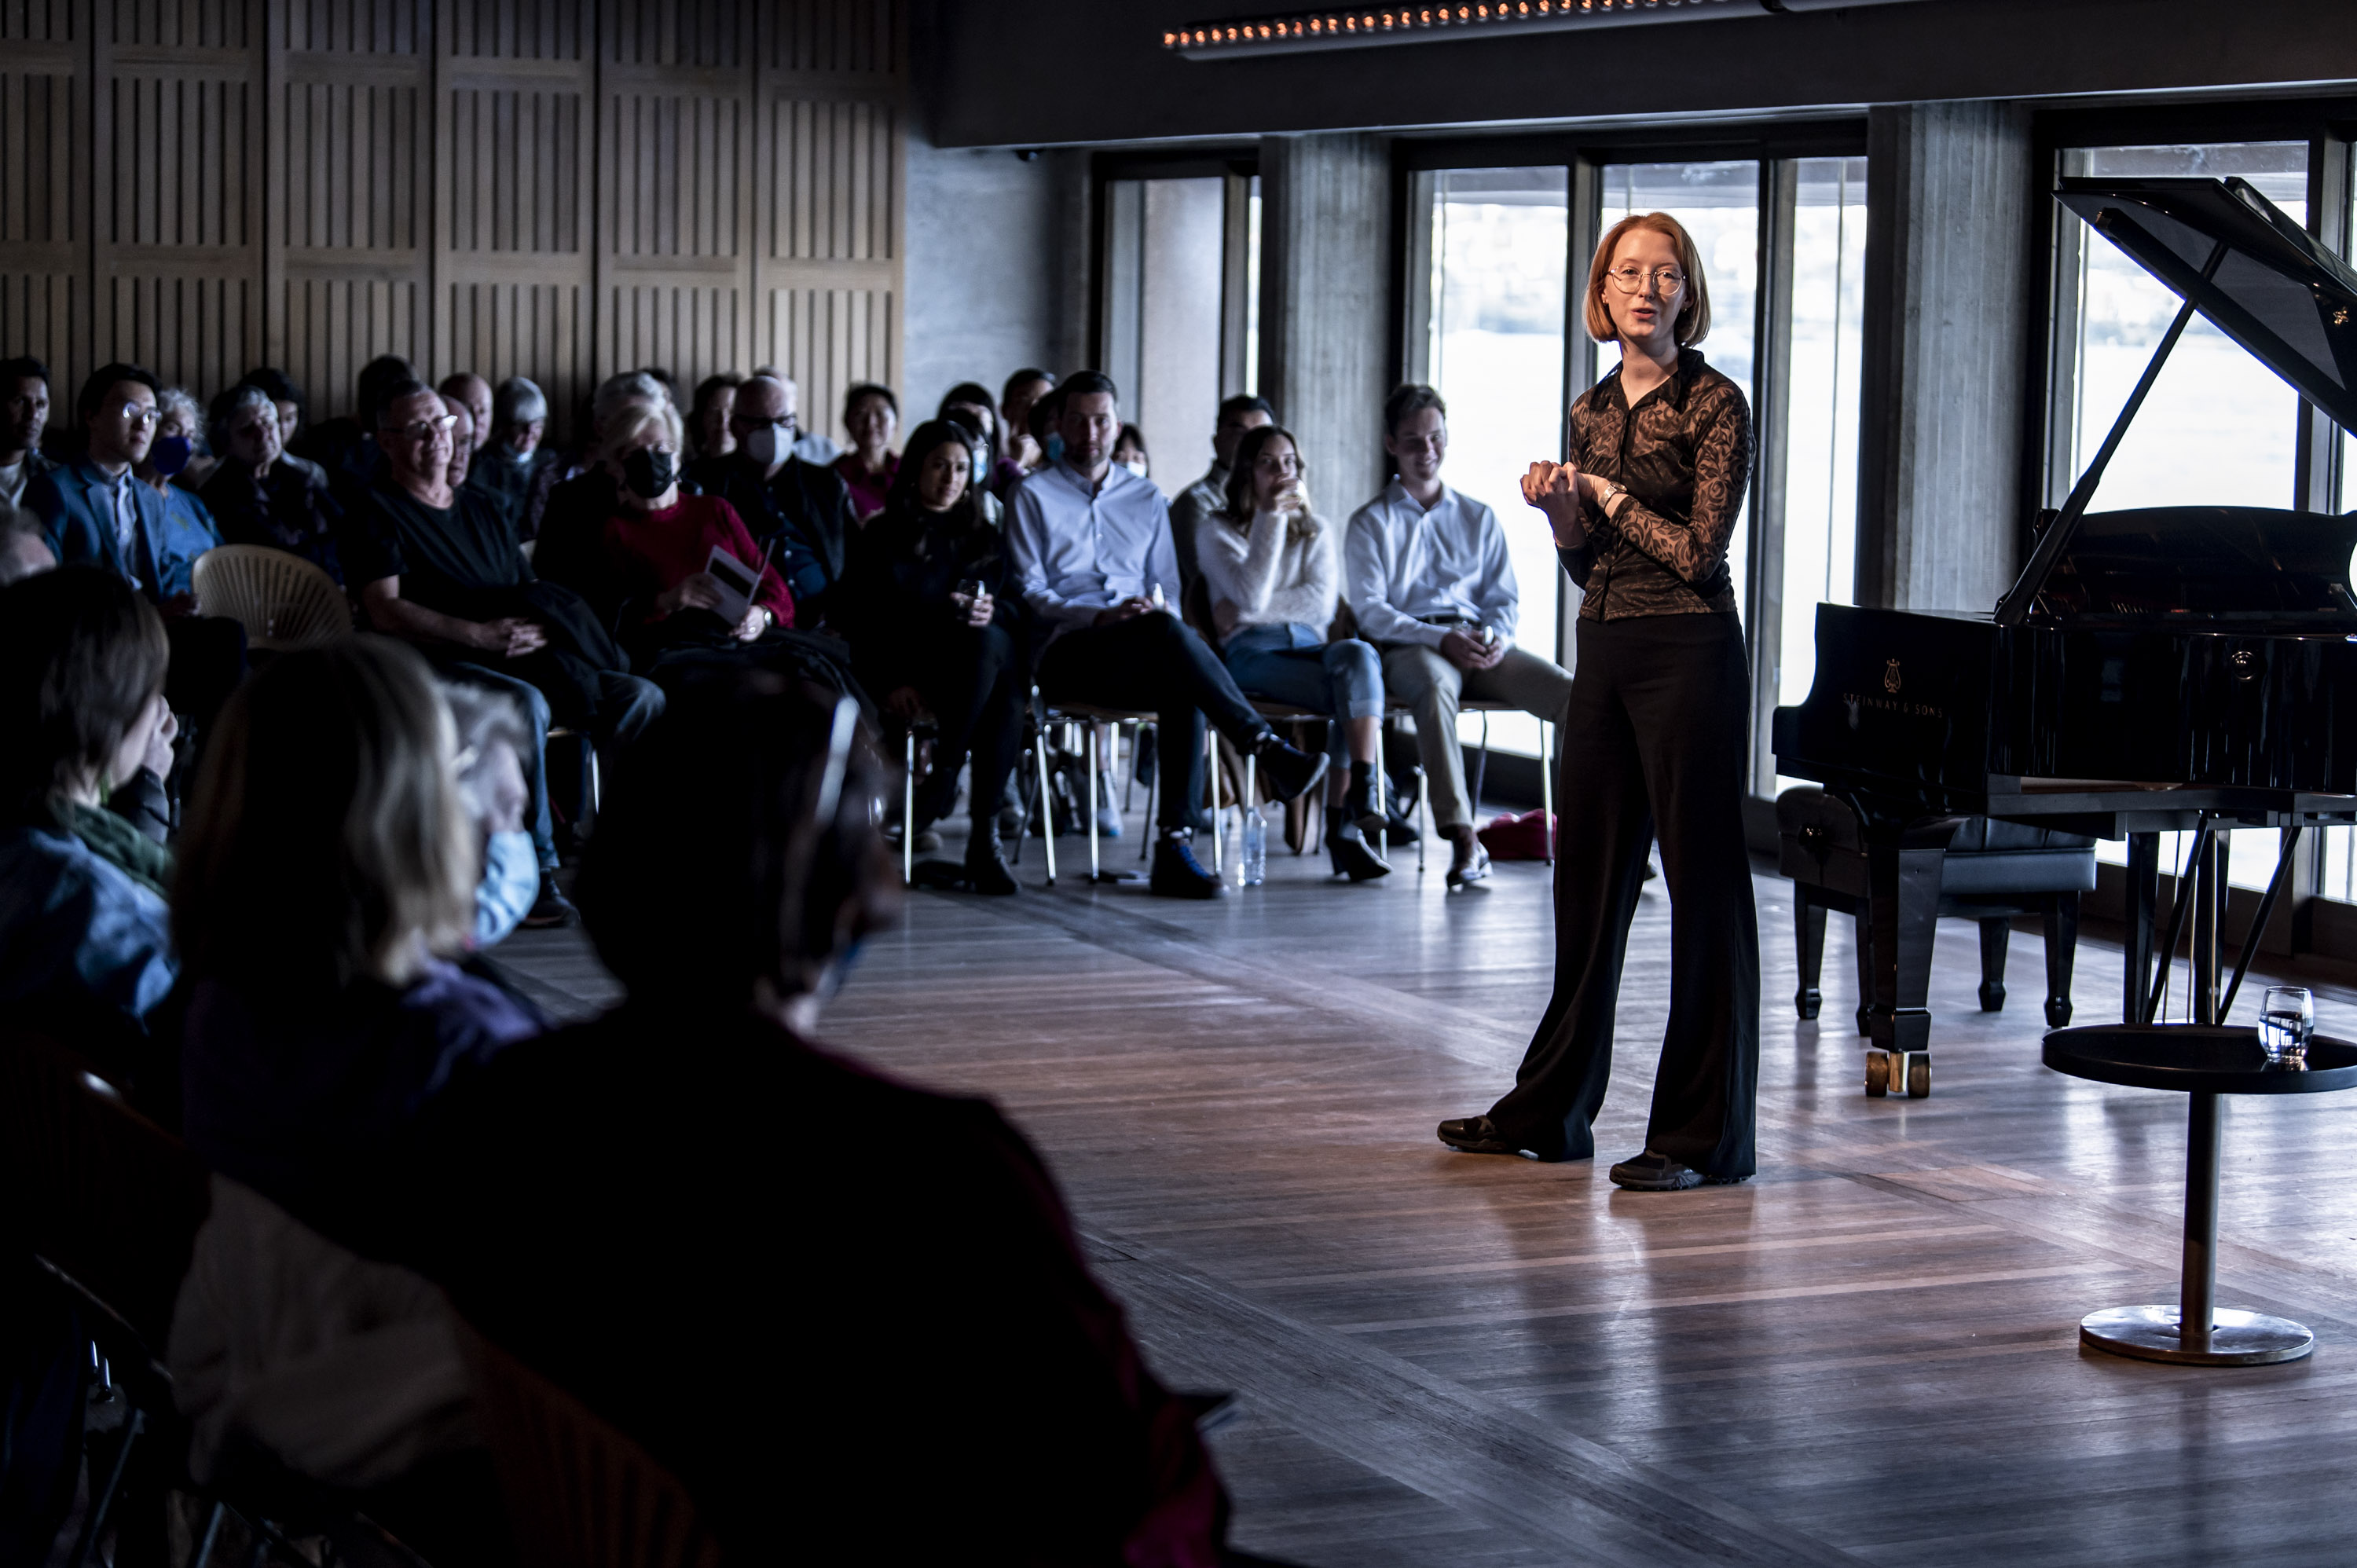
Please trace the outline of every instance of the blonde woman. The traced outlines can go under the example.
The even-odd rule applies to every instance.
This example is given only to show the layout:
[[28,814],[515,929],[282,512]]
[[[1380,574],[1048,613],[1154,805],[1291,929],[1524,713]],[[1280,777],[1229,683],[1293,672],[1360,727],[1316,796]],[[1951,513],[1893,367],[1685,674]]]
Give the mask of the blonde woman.
[[1695,349],[1709,328],[1708,293],[1695,245],[1674,218],[1658,212],[1624,219],[1607,233],[1590,266],[1584,302],[1589,335],[1621,349],[1620,363],[1572,405],[1568,462],[1534,462],[1523,482],[1526,500],[1547,517],[1566,572],[1582,589],[1576,674],[1565,719],[1555,913],[1558,950],[1555,991],[1510,1092],[1485,1115],[1441,1122],[1441,1141],[1469,1153],[1531,1153],[1550,1160],[1592,1157],[1592,1122],[1607,1090],[1620,965],[1651,843],[1658,832],[1673,918],[1670,1010],[1645,1150],[1610,1168],[1615,1184],[1636,1190],[1670,1190],[1753,1175],[1760,977],[1756,919],[1742,818],[1750,685],[1727,553],[1740,514],[1753,441],[1744,393]]
[[1246,694],[1332,715],[1327,843],[1334,873],[1359,882],[1385,875],[1391,868],[1364,836],[1385,822],[1374,772],[1384,698],[1380,654],[1367,642],[1327,639],[1340,597],[1339,532],[1311,510],[1298,446],[1289,432],[1273,424],[1250,429],[1240,439],[1226,486],[1224,508],[1200,520],[1193,544],[1223,658],[1239,689]]

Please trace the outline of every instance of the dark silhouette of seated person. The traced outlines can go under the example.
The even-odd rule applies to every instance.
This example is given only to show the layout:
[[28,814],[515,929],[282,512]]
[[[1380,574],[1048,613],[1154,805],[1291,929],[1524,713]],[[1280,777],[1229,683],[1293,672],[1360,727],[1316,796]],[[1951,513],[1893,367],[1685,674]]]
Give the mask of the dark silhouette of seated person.
[[[823,1052],[810,1036],[854,949],[894,913],[899,882],[869,810],[885,779],[847,705],[761,671],[687,690],[615,775],[578,889],[590,933],[629,997],[602,1019],[519,1045],[434,1104],[405,1156],[388,1165],[377,1251],[440,1282],[469,1322],[634,1438],[681,1477],[723,1544],[788,1540],[801,1562],[873,1561],[880,1521],[844,1500],[888,1492],[904,1499],[885,1529],[895,1561],[1215,1563],[1227,1505],[1184,1403],[1157,1384],[1079,1252],[1053,1180],[1029,1146],[986,1101],[924,1091]],[[805,1128],[889,1136],[876,1158]]]

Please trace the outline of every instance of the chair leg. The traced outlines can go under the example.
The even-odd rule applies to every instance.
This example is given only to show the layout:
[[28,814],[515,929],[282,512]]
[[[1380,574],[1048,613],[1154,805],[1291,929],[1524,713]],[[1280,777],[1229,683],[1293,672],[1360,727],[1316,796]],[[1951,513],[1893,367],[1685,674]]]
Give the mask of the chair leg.
[[1098,770],[1100,757],[1099,725],[1092,723],[1085,726],[1085,764],[1088,775],[1087,787],[1087,822],[1090,880],[1092,885],[1101,880],[1101,868],[1097,814],[1099,784]]
[[[1147,776],[1146,786],[1147,789],[1144,830],[1141,833],[1139,862],[1144,865],[1149,860],[1151,849],[1159,832],[1157,814],[1158,789],[1160,775],[1159,753],[1161,741],[1157,727],[1157,768],[1155,774]],[[1139,735],[1144,734],[1145,725],[1140,723]],[[1133,773],[1135,768],[1135,757],[1133,753]]]
[[1825,906],[1812,901],[1799,884],[1794,885],[1794,908],[1798,957],[1799,983],[1794,1000],[1799,1018],[1812,1021],[1819,1015],[1822,1001],[1820,984],[1827,910]]
[[1417,784],[1417,870],[1421,875],[1426,869],[1426,847],[1434,831],[1428,799],[1429,774],[1419,766],[1416,773]]
[[209,1568],[220,1529],[226,1512],[226,1504],[217,1499],[209,1510],[205,1526],[195,1552],[189,1563],[189,1568]]
[[2044,912],[2048,987],[2045,1013],[2050,1028],[2068,1027],[2073,1012],[2071,996],[2081,895],[2075,891],[2050,895]]
[[1855,940],[1854,943],[1859,1000],[1856,1016],[1857,1033],[1861,1037],[1871,1036],[1870,1015],[1874,991],[1874,960],[1869,904],[1861,904],[1854,919]]
[[1375,757],[1372,769],[1375,790],[1375,809],[1384,816],[1383,823],[1377,831],[1376,847],[1379,854],[1387,854],[1389,849],[1389,785],[1384,756],[1383,723],[1379,718]]
[[1223,825],[1222,814],[1220,769],[1217,748],[1218,732],[1206,725],[1206,759],[1210,795],[1210,811],[1212,838],[1212,869],[1215,875],[1222,874]]
[[1545,863],[1552,866],[1555,859],[1555,814],[1553,811],[1552,780],[1553,765],[1550,754],[1550,725],[1542,719],[1539,730],[1539,759],[1541,769],[1543,820],[1545,829]]
[[145,1429],[145,1412],[135,1407],[130,1412],[102,1487],[91,1500],[71,1558],[72,1568],[87,1568],[119,1491],[133,1448]]
[[1043,828],[1043,844],[1046,860],[1047,886],[1052,887],[1056,881],[1056,864],[1054,808],[1043,728],[1035,737],[1035,756],[1039,779],[1039,816]]
[[913,843],[916,835],[913,822],[914,770],[916,759],[916,738],[913,724],[906,731],[904,736],[904,791],[902,828],[904,886],[913,883]]
[[2010,930],[2009,920],[2003,918],[1985,918],[1977,922],[1979,927],[1982,978],[1978,993],[1981,1011],[1997,1012],[2002,1010],[2006,994],[2004,980]]
[[[1480,815],[1482,790],[1485,783],[1490,725],[1489,714],[1485,709],[1480,714],[1480,738],[1474,776],[1468,803],[1478,823]],[[1451,743],[1455,744],[1455,736],[1450,736]]]

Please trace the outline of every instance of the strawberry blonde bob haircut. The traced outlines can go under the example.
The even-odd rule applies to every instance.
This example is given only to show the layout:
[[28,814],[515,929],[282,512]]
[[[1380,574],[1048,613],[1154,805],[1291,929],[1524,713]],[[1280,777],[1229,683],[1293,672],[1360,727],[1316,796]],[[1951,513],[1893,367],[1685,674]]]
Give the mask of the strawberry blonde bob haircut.
[[1586,288],[1584,323],[1588,335],[1598,343],[1617,341],[1618,335],[1604,296],[1612,259],[1622,238],[1631,231],[1647,229],[1670,240],[1681,271],[1686,275],[1685,298],[1674,325],[1675,341],[1684,348],[1704,340],[1711,325],[1707,289],[1698,252],[1688,231],[1671,215],[1659,211],[1629,216],[1617,222],[1604,234],[1592,260]]

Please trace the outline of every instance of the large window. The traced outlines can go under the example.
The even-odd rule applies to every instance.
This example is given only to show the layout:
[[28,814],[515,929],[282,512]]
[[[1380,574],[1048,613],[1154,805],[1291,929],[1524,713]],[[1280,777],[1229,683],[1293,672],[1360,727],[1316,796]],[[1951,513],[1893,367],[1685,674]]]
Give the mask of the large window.
[[[1521,596],[1516,642],[1544,658],[1557,659],[1557,617],[1562,578],[1548,528],[1521,499],[1520,478],[1533,460],[1559,456],[1562,446],[1569,169],[1558,166],[1445,170],[1430,177],[1429,314],[1426,376],[1448,403],[1450,445],[1443,477],[1452,488],[1491,507],[1505,529]],[[1536,755],[1538,724],[1526,714],[1491,714],[1489,739],[1493,747]],[[1460,726],[1469,743],[1481,735],[1481,720],[1467,714]]]

